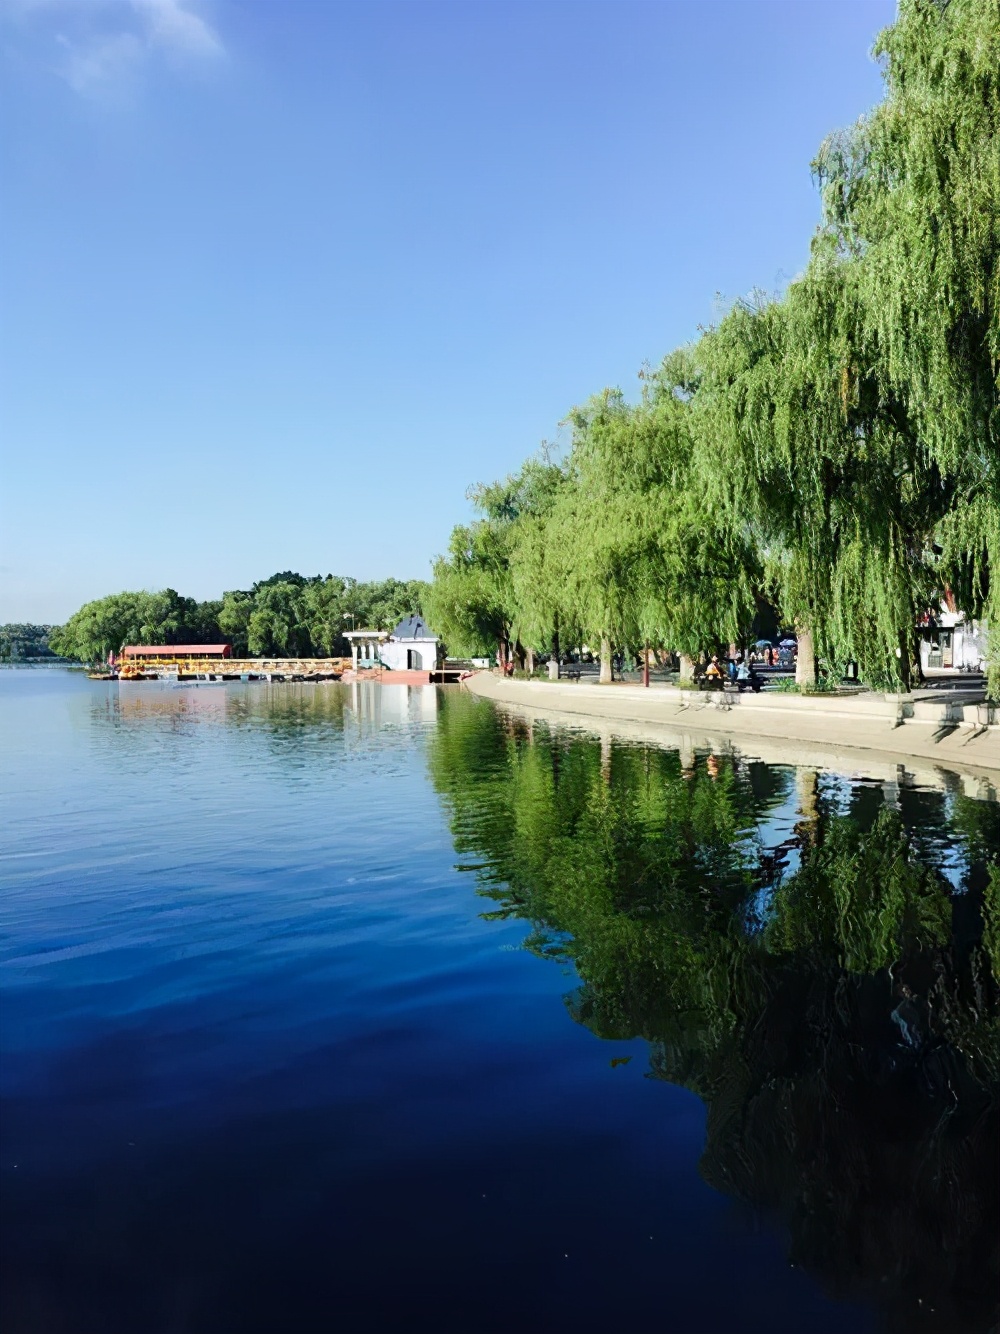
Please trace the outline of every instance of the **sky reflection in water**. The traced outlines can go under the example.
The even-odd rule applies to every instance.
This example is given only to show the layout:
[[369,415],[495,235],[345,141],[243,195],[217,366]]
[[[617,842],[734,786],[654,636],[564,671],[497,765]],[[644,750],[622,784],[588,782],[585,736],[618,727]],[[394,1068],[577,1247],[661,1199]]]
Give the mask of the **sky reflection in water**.
[[534,729],[454,690],[325,686],[123,687],[43,671],[0,673],[3,733],[2,1140],[3,1329],[10,1331],[434,1329],[986,1330],[995,1314],[997,998],[980,940],[987,866],[999,853],[997,806],[962,793],[852,783],[840,778]]

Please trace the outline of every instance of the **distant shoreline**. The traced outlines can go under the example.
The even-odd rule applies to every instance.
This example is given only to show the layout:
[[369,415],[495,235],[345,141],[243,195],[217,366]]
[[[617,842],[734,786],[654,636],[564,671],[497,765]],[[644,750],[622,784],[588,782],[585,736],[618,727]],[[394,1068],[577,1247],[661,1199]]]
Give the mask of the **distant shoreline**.
[[912,760],[930,779],[937,768],[978,776],[991,786],[1000,785],[1000,729],[996,707],[962,700],[931,700],[881,695],[842,696],[828,695],[809,698],[785,693],[744,695],[693,692],[666,686],[611,685],[509,680],[483,670],[464,682],[472,694],[538,717],[587,722],[629,735],[724,749],[733,744],[746,753],[766,749],[768,762],[817,763],[818,767],[848,769],[892,768]]

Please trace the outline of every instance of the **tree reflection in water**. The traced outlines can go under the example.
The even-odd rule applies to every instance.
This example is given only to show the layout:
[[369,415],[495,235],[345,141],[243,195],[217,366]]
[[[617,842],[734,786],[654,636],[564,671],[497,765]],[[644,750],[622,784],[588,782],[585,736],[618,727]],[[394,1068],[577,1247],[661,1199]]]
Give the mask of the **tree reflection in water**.
[[602,1038],[646,1038],[652,1074],[696,1091],[709,1107],[702,1174],[711,1185],[783,1220],[790,1233],[790,1260],[812,1272],[832,1295],[871,1302],[891,1331],[987,1331],[997,1316],[1000,903],[1000,807],[953,792],[853,784],[813,772],[605,741],[533,726],[462,695],[445,701],[430,757],[433,778],[449,809],[456,849],[476,870],[480,891],[496,903],[489,916],[523,918],[532,925],[524,946],[543,956],[573,962],[581,984],[567,1002],[573,1017]]

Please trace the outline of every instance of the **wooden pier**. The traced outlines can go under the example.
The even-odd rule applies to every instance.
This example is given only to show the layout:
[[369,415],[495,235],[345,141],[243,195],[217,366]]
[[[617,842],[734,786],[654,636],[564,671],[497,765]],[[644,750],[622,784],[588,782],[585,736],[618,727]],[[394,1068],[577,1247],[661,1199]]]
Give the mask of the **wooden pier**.
[[91,673],[91,679],[128,682],[157,681],[219,683],[229,681],[290,681],[307,682],[336,681],[415,685],[457,683],[469,674],[465,664],[445,662],[430,670],[392,670],[382,665],[361,667],[348,657],[305,658],[232,658],[229,644],[216,645],[126,646],[105,671]]
[[121,661],[113,673],[94,673],[98,679],[117,679],[121,681],[164,680],[205,680],[228,681],[254,680],[277,681],[309,681],[338,680],[351,665],[351,658],[218,658],[171,657],[166,656]]

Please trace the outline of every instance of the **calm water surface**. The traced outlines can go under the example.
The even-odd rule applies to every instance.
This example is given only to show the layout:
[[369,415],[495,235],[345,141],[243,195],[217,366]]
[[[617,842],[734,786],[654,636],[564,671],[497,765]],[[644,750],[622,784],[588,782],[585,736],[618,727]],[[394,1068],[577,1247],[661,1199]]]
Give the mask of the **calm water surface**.
[[104,685],[64,671],[0,671],[2,805],[2,1318],[5,1334],[90,1331],[611,1331],[988,1331],[997,1318],[999,807],[954,778],[937,789],[871,782],[528,726],[452,688],[233,685],[180,688]]

